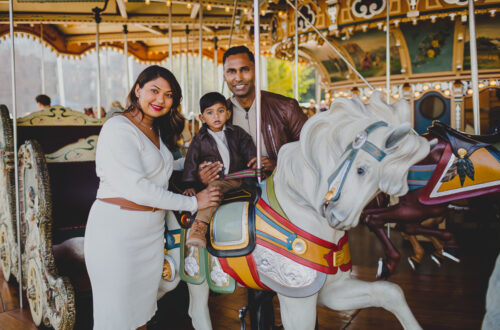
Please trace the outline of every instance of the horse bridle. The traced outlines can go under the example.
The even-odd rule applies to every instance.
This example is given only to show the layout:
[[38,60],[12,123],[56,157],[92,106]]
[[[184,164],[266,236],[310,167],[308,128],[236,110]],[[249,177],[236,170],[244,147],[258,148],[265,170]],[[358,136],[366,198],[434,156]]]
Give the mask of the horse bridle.
[[326,204],[336,201],[340,198],[341,192],[344,184],[355,158],[360,150],[364,151],[380,162],[386,155],[386,153],[372,143],[368,141],[368,135],[376,129],[380,127],[388,127],[387,123],[383,121],[379,121],[370,125],[365,129],[357,134],[352,143],[348,145],[342,156],[348,152],[350,152],[345,159],[328,179],[328,187],[331,187],[333,182],[333,187],[329,190],[325,196]]

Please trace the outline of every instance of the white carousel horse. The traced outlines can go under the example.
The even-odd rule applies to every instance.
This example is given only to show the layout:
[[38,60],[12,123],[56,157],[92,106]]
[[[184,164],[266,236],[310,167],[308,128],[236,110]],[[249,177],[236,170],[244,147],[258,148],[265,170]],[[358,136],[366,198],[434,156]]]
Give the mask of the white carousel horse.
[[[276,198],[292,224],[320,240],[340,245],[339,241],[349,229],[357,226],[362,209],[380,191],[393,195],[403,195],[408,191],[407,176],[409,167],[424,158],[429,153],[429,145],[426,140],[410,132],[410,108],[403,101],[388,107],[376,92],[367,106],[358,99],[335,99],[329,111],[313,116],[304,125],[299,141],[287,144],[280,149],[277,167],[273,178]],[[394,314],[406,329],[421,329],[409,308],[399,286],[385,281],[369,283],[351,277],[350,271],[338,271],[322,274],[322,286],[307,294],[294,293],[293,289],[283,289],[289,279],[291,283],[301,277],[319,272],[273,251],[258,242],[252,254],[259,274],[269,275],[269,268],[283,276],[282,282],[269,280],[265,285],[273,284],[280,301],[282,321],[285,329],[313,329],[315,325],[317,304],[336,310],[348,310],[371,307],[382,307]],[[207,303],[209,290],[206,280],[202,285],[188,284],[190,295],[189,313],[196,329],[212,329]],[[162,294],[178,282],[163,282]]]

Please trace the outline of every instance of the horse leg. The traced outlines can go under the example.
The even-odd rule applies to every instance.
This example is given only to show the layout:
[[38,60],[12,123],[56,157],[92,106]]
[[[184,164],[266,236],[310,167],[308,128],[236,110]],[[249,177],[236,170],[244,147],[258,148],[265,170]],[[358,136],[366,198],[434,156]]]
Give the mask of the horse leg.
[[349,273],[344,273],[339,276],[335,275],[330,275],[322,289],[320,290],[318,298],[318,303],[331,309],[339,311],[357,309],[371,307],[381,307],[394,314],[401,324],[404,329],[421,329],[421,328],[411,311],[406,301],[402,290],[398,285],[385,281],[368,282],[362,281],[352,278]]
[[453,234],[445,230],[436,229],[428,228],[423,227],[418,224],[405,224],[405,232],[409,234],[418,235],[418,234],[436,237],[444,242],[444,247],[442,251],[443,256],[447,257],[456,262],[460,262],[460,259],[456,256],[458,247]]
[[192,320],[193,327],[197,330],[211,330],[212,326],[208,306],[209,289],[208,285],[206,281],[201,284],[197,285],[188,283],[189,297],[189,308],[188,313]]
[[317,300],[318,294],[315,294],[311,296],[302,298],[293,298],[278,294],[279,301],[280,303],[281,317],[284,329],[291,330],[311,330],[315,329]]
[[409,241],[412,246],[414,252],[414,256],[408,257],[408,261],[413,270],[416,270],[420,264],[422,260],[425,253],[425,251],[417,239],[415,235],[408,235],[404,233],[402,233],[405,238],[409,240]]
[[[377,271],[377,278],[386,278],[390,276],[395,270],[399,262],[400,258],[400,254],[392,242],[388,237],[385,231],[384,226],[385,222],[380,220],[382,214],[369,214],[364,216],[365,223],[369,228],[376,236],[382,244],[383,246],[386,257],[386,259],[383,263],[382,268]],[[377,220],[374,220],[376,216]]]

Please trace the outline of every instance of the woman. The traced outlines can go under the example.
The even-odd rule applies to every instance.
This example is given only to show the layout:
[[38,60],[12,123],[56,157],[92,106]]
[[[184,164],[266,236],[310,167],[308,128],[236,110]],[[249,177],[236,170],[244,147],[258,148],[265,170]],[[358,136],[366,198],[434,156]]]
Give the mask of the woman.
[[164,210],[184,210],[194,212],[198,209],[216,205],[220,198],[220,192],[216,189],[206,189],[195,196],[189,197],[167,191],[170,175],[174,169],[180,169],[182,164],[174,162],[171,152],[177,149],[177,140],[184,126],[184,120],[178,109],[182,96],[180,86],[171,72],[159,66],[150,66],[140,74],[128,96],[127,108],[123,114],[109,119],[102,128],[98,142],[96,156],[96,171],[100,181],[97,198],[91,209],[85,235],[85,259],[93,291],[94,329],[118,330],[142,328],[156,312],[156,298],[161,276],[163,262]]

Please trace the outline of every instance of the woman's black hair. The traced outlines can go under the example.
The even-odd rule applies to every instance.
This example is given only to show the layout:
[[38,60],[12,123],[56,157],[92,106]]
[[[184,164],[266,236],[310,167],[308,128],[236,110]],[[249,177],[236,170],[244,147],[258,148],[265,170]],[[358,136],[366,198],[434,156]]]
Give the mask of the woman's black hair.
[[179,149],[178,141],[184,128],[185,120],[183,116],[179,111],[180,103],[182,99],[182,92],[179,84],[172,72],[165,68],[155,65],[153,65],[143,70],[139,75],[128,95],[126,109],[124,113],[130,112],[135,109],[139,110],[144,117],[144,113],[140,106],[138,99],[135,92],[136,86],[143,88],[146,83],[160,77],[166,80],[170,85],[173,96],[173,102],[170,111],[165,115],[154,120],[153,125],[155,129],[159,130],[161,139],[169,149],[169,150],[173,152]]

